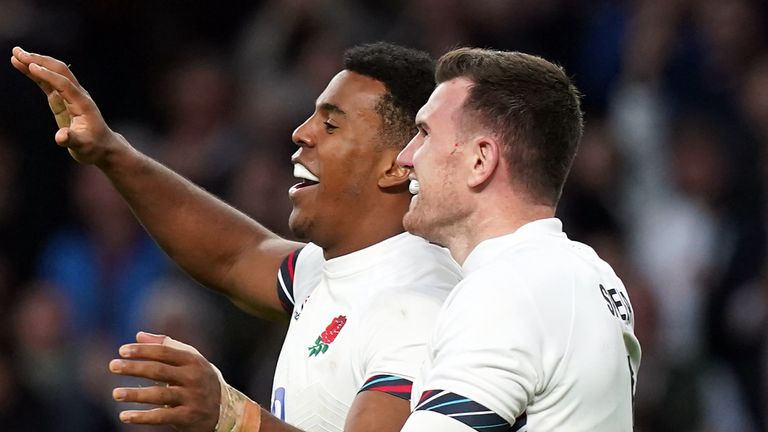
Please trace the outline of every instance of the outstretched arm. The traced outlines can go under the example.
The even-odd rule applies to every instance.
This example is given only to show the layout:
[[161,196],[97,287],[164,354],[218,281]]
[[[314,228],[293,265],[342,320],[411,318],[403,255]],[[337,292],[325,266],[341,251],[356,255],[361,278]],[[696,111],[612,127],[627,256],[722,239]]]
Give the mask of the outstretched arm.
[[264,317],[276,317],[284,314],[275,290],[275,278],[282,259],[301,245],[281,238],[253,220],[134,148],[120,135],[109,128],[94,101],[63,62],[50,57],[28,53],[16,46],[11,61],[14,67],[38,84],[46,96],[59,128],[55,136],[56,143],[67,149],[74,159],[81,163],[95,165],[102,170],[125,199],[140,222],[172,259],[199,282],[226,295],[243,308]]
[[[120,418],[123,422],[135,424],[170,425],[183,432],[301,432],[300,430],[278,419],[241,393],[226,383],[220,373],[194,348],[165,336],[141,332],[136,336],[139,343],[126,345],[120,348],[121,359],[111,360],[109,367],[113,373],[150,379],[159,383],[153,386],[137,388],[118,388],[113,391],[113,397],[120,402],[138,402],[152,404],[159,407],[146,410],[133,410],[120,412]],[[409,413],[409,403],[392,395],[376,391],[365,391],[358,394],[348,414],[344,430],[348,432],[399,432]]]

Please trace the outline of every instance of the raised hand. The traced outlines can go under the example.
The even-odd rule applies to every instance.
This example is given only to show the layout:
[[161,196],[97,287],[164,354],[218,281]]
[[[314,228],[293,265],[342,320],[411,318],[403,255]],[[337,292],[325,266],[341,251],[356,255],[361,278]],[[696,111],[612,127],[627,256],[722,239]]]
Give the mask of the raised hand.
[[37,84],[45,94],[59,129],[54,138],[58,145],[66,147],[74,159],[81,163],[90,164],[98,164],[104,161],[111,148],[121,144],[117,134],[110,130],[95,103],[87,92],[79,83],[67,65],[55,58],[26,52],[18,46],[12,49],[11,64]]
[[110,371],[116,374],[145,378],[159,383],[150,387],[132,388],[117,388],[113,390],[113,398],[118,401],[144,403],[159,406],[148,410],[128,410],[120,413],[120,419],[125,423],[159,425],[172,425],[178,430],[186,432],[213,432],[218,422],[221,396],[221,386],[218,372],[196,349],[168,337],[141,332],[137,336],[137,343],[124,345],[119,350],[122,359],[112,360],[109,365]]

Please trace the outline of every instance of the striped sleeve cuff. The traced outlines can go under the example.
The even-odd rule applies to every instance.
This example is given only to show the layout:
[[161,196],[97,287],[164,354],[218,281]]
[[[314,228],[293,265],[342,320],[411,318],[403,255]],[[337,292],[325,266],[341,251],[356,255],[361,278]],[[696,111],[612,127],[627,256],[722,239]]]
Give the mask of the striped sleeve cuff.
[[390,375],[376,375],[369,378],[362,387],[359,392],[368,391],[378,391],[390,394],[399,398],[409,401],[411,397],[412,382],[404,378]]
[[452,418],[480,432],[523,432],[527,423],[527,416],[524,411],[512,425],[490,409],[468,398],[443,390],[431,390],[423,392],[415,411],[432,411]]
[[278,271],[276,287],[279,299],[284,310],[290,315],[293,311],[295,302],[294,297],[294,291],[293,287],[296,261],[300,252],[303,249],[299,248],[288,255],[283,261]]

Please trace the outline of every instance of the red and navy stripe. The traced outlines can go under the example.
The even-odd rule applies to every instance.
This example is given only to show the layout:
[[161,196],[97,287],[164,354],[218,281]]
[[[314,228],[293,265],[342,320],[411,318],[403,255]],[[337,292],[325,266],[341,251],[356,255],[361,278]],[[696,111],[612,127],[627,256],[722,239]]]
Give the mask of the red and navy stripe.
[[454,393],[442,390],[430,390],[423,392],[416,410],[431,411],[445,415],[463,423],[479,432],[521,432],[527,423],[527,416],[525,412],[517,418],[514,424],[512,425],[490,409],[470,399]]
[[405,400],[410,400],[412,387],[412,382],[404,378],[390,375],[376,375],[369,378],[362,387],[359,392],[368,391],[378,391],[390,394]]
[[276,287],[279,299],[283,308],[288,314],[292,314],[295,305],[293,283],[294,285],[295,269],[296,261],[302,248],[299,248],[288,255],[283,261],[279,269],[277,277]]

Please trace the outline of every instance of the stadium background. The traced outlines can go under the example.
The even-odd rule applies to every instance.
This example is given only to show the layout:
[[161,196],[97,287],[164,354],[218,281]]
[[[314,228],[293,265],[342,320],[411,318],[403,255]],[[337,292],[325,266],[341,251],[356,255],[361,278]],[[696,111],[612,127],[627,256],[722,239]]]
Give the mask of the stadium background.
[[[339,67],[341,51],[354,43],[384,39],[426,49],[435,54],[465,44],[537,53],[564,65],[584,94],[587,131],[559,212],[571,237],[588,242],[615,267],[630,291],[644,353],[636,399],[636,431],[767,431],[768,281],[766,271],[765,188],[768,178],[768,61],[766,4],[759,0],[403,0],[389,1],[317,0],[189,2],[177,0],[120,2],[106,1],[0,0],[0,46],[8,57],[14,45],[64,58],[98,103],[109,124],[137,146],[279,232],[286,234],[292,129],[310,114],[314,99]],[[105,369],[120,343],[129,342],[137,329],[166,333],[197,346],[237,385],[263,404],[268,401],[272,370],[284,328],[249,318],[218,297],[194,285],[156,249],[106,182],[93,168],[79,167],[53,143],[54,123],[39,90],[7,64],[0,69],[0,429],[4,431],[136,431],[144,429],[119,425],[110,393],[117,382]]]

